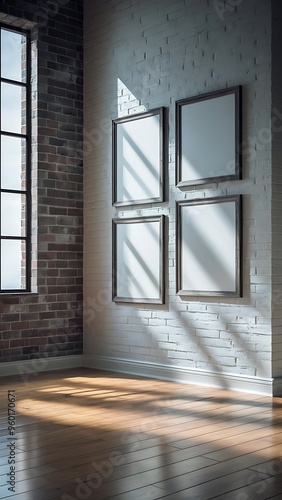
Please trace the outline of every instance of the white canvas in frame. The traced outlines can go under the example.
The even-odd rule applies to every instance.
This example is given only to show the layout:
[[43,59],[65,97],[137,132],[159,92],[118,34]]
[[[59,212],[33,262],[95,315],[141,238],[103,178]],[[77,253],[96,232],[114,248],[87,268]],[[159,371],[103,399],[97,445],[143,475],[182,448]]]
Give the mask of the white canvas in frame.
[[118,119],[113,121],[113,204],[116,206],[123,206],[137,204],[151,203],[159,201],[163,201],[163,160],[164,156],[163,149],[164,145],[163,136],[164,132],[163,125],[163,108],[159,108],[151,111]]
[[176,170],[176,183],[179,188],[191,185],[223,180],[239,179],[241,175],[241,87],[236,87],[231,89],[227,89],[186,99],[176,102],[176,157],[177,161]]
[[177,294],[182,295],[197,295],[240,296],[241,292],[240,251],[240,236],[241,232],[240,215],[241,196],[236,196],[217,198],[203,200],[183,201],[177,203]]
[[117,302],[162,303],[164,299],[163,234],[164,216],[146,217],[122,219],[113,219],[113,300]]

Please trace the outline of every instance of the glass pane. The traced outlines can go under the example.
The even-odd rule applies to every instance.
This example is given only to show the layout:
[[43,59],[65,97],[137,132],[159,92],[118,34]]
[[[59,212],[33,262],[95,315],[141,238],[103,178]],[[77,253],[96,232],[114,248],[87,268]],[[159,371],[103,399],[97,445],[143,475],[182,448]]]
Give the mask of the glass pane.
[[1,85],[1,127],[3,131],[11,132],[16,133],[25,133],[25,129],[26,119],[25,115],[26,113],[26,93],[25,89],[20,86],[15,85],[11,84],[3,83]]
[[1,31],[1,74],[2,78],[10,79],[22,82],[26,82],[26,36],[3,29]]
[[26,249],[24,241],[16,240],[2,240],[1,245],[1,289],[21,289],[26,288],[26,283],[25,279],[26,273]]
[[25,190],[26,186],[25,184],[26,160],[26,140],[16,137],[1,136],[1,185],[2,189]]
[[10,193],[2,193],[1,198],[1,236],[25,236],[25,224],[26,202],[25,195]]

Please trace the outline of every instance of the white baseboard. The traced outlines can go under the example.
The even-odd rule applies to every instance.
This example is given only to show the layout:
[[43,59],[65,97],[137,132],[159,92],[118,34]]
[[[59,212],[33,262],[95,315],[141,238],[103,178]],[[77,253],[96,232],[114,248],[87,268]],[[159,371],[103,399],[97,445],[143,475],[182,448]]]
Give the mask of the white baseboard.
[[37,373],[56,370],[62,369],[77,368],[82,366],[82,355],[72,355],[46,358],[48,357],[35,358],[31,360],[23,361],[8,362],[0,363],[0,377],[7,376],[18,375],[22,376],[26,378],[33,375]]
[[[137,361],[130,361],[122,359],[87,355],[83,355],[83,366],[85,367],[134,375],[191,384],[211,387],[262,395],[273,396],[273,379],[268,379],[224,373],[208,372],[203,370],[189,369],[143,362]],[[282,395],[282,382],[276,384],[275,396]]]
[[140,376],[196,385],[218,388],[255,394],[260,394],[270,396],[282,396],[282,378],[274,379],[267,379],[255,377],[238,375],[227,373],[208,372],[203,370],[189,369],[143,362],[126,360],[122,359],[88,355],[73,355],[73,356],[46,358],[44,357],[27,361],[0,363],[0,377],[6,376],[19,375],[24,378],[28,378],[37,373],[65,369],[84,367],[127,374],[135,376]]

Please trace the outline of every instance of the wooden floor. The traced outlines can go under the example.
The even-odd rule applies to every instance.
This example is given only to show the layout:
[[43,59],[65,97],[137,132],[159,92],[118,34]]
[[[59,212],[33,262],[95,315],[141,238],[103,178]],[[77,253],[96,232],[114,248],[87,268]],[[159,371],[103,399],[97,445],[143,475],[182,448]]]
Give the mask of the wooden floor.
[[[1,443],[0,466],[0,499],[11,498],[21,500],[46,500],[50,499],[73,500],[103,499],[124,500],[153,499],[196,499],[245,500],[282,499],[282,399],[226,391],[83,369],[0,379],[0,439]],[[16,435],[8,435],[8,390],[16,392]],[[13,439],[16,447],[15,493],[9,491],[7,482],[11,464]],[[13,409],[13,399],[10,395],[10,408]]]

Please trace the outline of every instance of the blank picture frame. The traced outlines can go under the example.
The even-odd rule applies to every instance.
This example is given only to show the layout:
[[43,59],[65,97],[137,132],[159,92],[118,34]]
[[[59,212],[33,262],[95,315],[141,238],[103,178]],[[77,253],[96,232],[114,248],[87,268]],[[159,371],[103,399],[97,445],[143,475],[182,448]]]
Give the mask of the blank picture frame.
[[176,202],[177,224],[176,230],[177,234],[176,259],[177,277],[177,294],[181,296],[193,295],[200,296],[218,296],[241,297],[242,290],[241,281],[241,217],[242,195],[229,196]]
[[164,304],[164,215],[159,216],[138,217],[126,218],[117,218],[112,220],[112,240],[113,244],[112,249],[113,254],[112,259],[113,267],[112,271],[113,283],[113,302],[122,302]]
[[213,92],[176,101],[176,187],[183,188],[194,185],[230,180],[240,179],[242,174],[242,125],[242,86],[238,86]]
[[112,121],[113,159],[113,188],[112,193],[113,205],[117,207],[140,204],[146,204],[164,201],[164,108],[162,107],[153,110],[117,119]]

